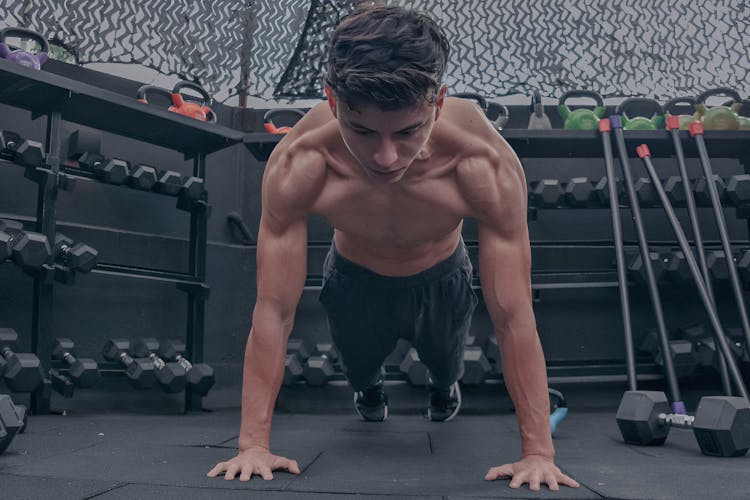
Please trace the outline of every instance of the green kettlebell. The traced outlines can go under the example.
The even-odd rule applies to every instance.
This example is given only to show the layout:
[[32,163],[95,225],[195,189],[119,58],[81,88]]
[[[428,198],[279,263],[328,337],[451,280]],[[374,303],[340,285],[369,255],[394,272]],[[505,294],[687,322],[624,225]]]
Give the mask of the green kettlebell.
[[[565,93],[560,99],[558,106],[558,111],[564,122],[563,128],[570,130],[597,130],[599,121],[604,115],[605,109],[602,97],[597,93],[593,91],[581,90],[574,90]],[[565,104],[568,99],[576,97],[585,97],[593,99],[596,103],[596,107],[592,109],[583,108],[572,110]]]
[[[656,130],[664,127],[664,116],[661,114],[662,110],[661,106],[656,100],[645,98],[629,98],[622,101],[617,107],[615,113],[621,116],[623,130]],[[628,117],[628,110],[630,109],[632,115],[637,108],[640,113],[644,113],[644,108],[648,110],[654,110],[653,115],[649,118],[644,116]]]
[[695,99],[687,96],[674,98],[665,103],[662,109],[664,116],[679,116],[679,130],[688,130],[690,125],[695,119]]
[[[742,107],[742,100],[739,94],[735,90],[728,88],[721,87],[708,90],[699,95],[696,99],[696,118],[702,121],[704,130],[738,130],[740,127],[740,120],[738,114]],[[722,105],[709,108],[706,104],[706,98],[717,95],[725,95],[730,97],[734,100],[730,106]]]
[[[739,115],[739,120],[740,126],[739,130],[750,130],[750,117],[742,115]],[[746,99],[742,99],[742,107],[741,111],[744,112],[750,111],[750,100]],[[734,101],[729,101],[726,103],[724,103],[724,106],[731,106]]]

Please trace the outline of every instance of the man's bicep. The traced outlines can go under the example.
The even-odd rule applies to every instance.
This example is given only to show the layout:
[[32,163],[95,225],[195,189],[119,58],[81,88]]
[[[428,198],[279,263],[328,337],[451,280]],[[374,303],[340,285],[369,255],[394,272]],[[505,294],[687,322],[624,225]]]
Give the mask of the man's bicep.
[[508,229],[498,229],[495,224],[479,222],[479,262],[482,291],[488,311],[496,329],[503,330],[511,323],[518,320],[523,321],[531,311],[531,259],[528,232],[525,224]]
[[284,318],[292,318],[302,293],[307,272],[307,218],[298,219],[288,223],[269,223],[266,216],[262,216],[258,237],[257,254],[257,284],[258,302],[277,307]]

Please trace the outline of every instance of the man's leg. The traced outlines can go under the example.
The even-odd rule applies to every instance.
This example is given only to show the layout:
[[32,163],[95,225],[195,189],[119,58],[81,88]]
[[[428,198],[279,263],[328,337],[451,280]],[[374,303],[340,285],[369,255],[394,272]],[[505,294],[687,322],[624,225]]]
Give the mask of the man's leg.
[[429,371],[428,387],[430,398],[427,415],[431,420],[444,421],[452,419],[458,412],[461,402],[461,396],[458,381],[463,374],[463,354],[465,341],[469,331],[473,313],[478,301],[477,297],[471,287],[471,265],[467,254],[461,268],[421,290],[420,307],[416,315],[416,330],[414,344],[422,361]]
[[340,354],[343,372],[355,392],[355,407],[364,420],[384,420],[387,416],[387,399],[383,390],[382,365],[386,357],[393,349],[397,340],[393,333],[392,316],[389,311],[391,302],[388,294],[358,282],[356,278],[343,273],[336,269],[333,248],[329,253],[324,266],[324,284],[319,299],[327,313],[331,337]]

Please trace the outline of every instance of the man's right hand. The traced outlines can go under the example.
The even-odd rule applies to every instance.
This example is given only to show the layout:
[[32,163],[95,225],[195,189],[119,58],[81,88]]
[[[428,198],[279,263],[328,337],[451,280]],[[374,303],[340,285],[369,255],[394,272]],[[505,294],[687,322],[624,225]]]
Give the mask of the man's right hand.
[[215,477],[224,472],[225,480],[234,480],[239,472],[239,481],[249,481],[253,474],[260,476],[265,480],[273,480],[272,470],[286,470],[291,473],[296,474],[300,474],[300,470],[296,461],[272,454],[267,449],[260,447],[252,447],[240,453],[235,457],[225,462],[218,463],[207,475],[209,477]]

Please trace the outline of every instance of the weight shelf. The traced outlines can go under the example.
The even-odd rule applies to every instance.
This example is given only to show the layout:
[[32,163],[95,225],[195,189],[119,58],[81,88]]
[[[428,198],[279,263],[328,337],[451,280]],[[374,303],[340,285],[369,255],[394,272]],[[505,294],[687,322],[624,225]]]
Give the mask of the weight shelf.
[[60,112],[63,120],[94,128],[179,151],[189,155],[201,153],[208,154],[243,141],[243,133],[227,127],[197,120],[154,106],[145,105],[132,98],[42,70],[34,70],[0,59],[0,103],[29,110],[36,116],[44,115],[52,111]]
[[205,286],[205,282],[189,274],[163,270],[134,266],[130,266],[107,263],[97,263],[96,267],[90,272],[93,274],[98,274],[156,281],[179,284],[190,286]]
[[[520,158],[603,158],[601,138],[597,131],[585,131],[556,129],[546,130],[504,129],[501,134]],[[750,131],[706,131],[704,136],[709,156],[713,158],[750,158]],[[664,130],[653,131],[624,131],[626,146],[632,157],[638,161],[635,148],[644,143],[648,144],[653,158],[671,158],[675,154],[670,132]],[[266,161],[275,147],[284,135],[264,133],[247,133],[242,140],[258,161]],[[694,140],[687,131],[680,131],[679,134],[686,157],[698,157],[698,151]]]

